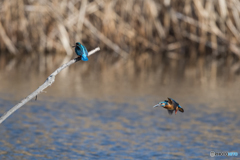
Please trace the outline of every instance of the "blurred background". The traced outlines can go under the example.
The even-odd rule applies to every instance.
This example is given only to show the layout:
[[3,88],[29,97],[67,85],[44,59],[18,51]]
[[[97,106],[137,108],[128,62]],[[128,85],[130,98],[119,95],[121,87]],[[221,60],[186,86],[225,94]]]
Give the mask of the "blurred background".
[[[10,117],[0,127],[0,134],[4,136],[1,140],[0,159],[107,159],[189,159],[209,157],[210,151],[221,152],[240,151],[239,131],[240,119],[237,113],[239,106],[240,40],[240,0],[234,0],[87,0],[1,0],[0,5],[0,113],[2,114],[39,87],[53,71],[63,64],[76,57],[73,46],[77,42],[81,42],[89,51],[97,47],[102,49],[90,57],[88,62],[79,62],[62,71],[56,78],[55,83],[44,92],[39,95],[37,101],[33,100]],[[170,116],[165,109],[151,107],[168,97],[174,98],[184,108],[185,112]]]

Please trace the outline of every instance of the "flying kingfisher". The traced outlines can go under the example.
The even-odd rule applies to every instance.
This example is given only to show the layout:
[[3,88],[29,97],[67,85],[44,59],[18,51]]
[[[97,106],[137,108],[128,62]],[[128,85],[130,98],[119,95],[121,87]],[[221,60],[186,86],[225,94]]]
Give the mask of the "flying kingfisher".
[[87,50],[81,43],[77,42],[75,46],[72,47],[75,47],[75,51],[78,56],[82,58],[80,59],[83,61],[88,61],[88,56],[87,58],[88,54],[88,51]]
[[167,98],[169,99],[158,103],[157,105],[153,106],[153,108],[157,107],[161,107],[160,106],[168,110],[168,112],[170,115],[174,112],[172,111],[175,111],[175,115],[179,109],[180,112],[184,112],[184,110],[176,101],[171,98]]

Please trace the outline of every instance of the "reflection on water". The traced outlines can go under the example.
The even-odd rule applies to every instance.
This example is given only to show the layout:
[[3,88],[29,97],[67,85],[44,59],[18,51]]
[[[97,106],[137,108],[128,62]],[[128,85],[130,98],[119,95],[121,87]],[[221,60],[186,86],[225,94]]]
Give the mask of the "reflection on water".
[[[190,71],[184,78],[169,69],[160,69],[153,72],[145,71],[133,76],[129,72],[109,70],[82,76],[76,74],[75,70],[69,70],[67,78],[60,75],[56,77],[56,82],[43,93],[39,94],[37,102],[33,100],[13,114],[0,127],[1,143],[0,159],[184,159],[208,159],[210,151],[220,152],[231,151],[239,152],[240,144],[240,118],[238,114],[239,106],[239,85],[237,76],[234,81],[227,82],[215,79],[213,84],[210,78],[197,81],[188,74],[193,75]],[[27,75],[2,73],[0,89],[0,115],[5,112],[44,82],[47,76],[32,73]],[[175,115],[169,116],[166,110],[161,108],[152,109],[153,105],[168,97],[172,97],[178,101],[186,112]]]

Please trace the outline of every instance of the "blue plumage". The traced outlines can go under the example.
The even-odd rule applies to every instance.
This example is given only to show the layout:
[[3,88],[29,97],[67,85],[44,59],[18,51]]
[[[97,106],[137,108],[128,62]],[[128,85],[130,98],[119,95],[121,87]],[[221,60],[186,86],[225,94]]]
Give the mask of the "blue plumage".
[[153,108],[158,107],[162,107],[168,110],[168,112],[170,115],[174,112],[172,111],[175,111],[175,115],[179,109],[180,112],[184,112],[184,110],[176,101],[171,98],[167,98],[169,99],[158,103],[157,105],[153,106]]
[[87,50],[81,43],[77,42],[76,44],[77,45],[72,47],[75,47],[75,51],[78,56],[82,58],[80,59],[83,61],[88,61],[88,56],[87,58],[88,54],[88,51]]

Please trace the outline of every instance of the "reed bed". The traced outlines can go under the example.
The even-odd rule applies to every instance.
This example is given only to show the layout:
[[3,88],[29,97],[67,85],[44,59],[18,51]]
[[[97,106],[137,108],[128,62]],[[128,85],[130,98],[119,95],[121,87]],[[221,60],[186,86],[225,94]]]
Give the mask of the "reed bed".
[[46,64],[54,60],[53,55],[66,55],[63,61],[68,61],[73,55],[74,51],[71,46],[77,41],[81,42],[88,48],[94,48],[98,45],[105,54],[98,54],[96,59],[103,69],[108,64],[114,64],[127,58],[130,66],[137,66],[137,68],[150,67],[156,67],[160,60],[167,58],[177,60],[186,60],[187,65],[196,64],[200,66],[209,60],[212,66],[213,74],[217,74],[214,68],[219,65],[226,66],[230,66],[231,72],[237,72],[240,67],[239,59],[240,53],[240,0],[163,0],[159,1],[155,0],[54,0],[50,1],[44,0],[2,0],[0,4],[0,57],[6,57],[6,62],[1,58],[2,65],[7,64],[11,67],[17,63],[14,57],[26,57],[37,58],[40,64]]

